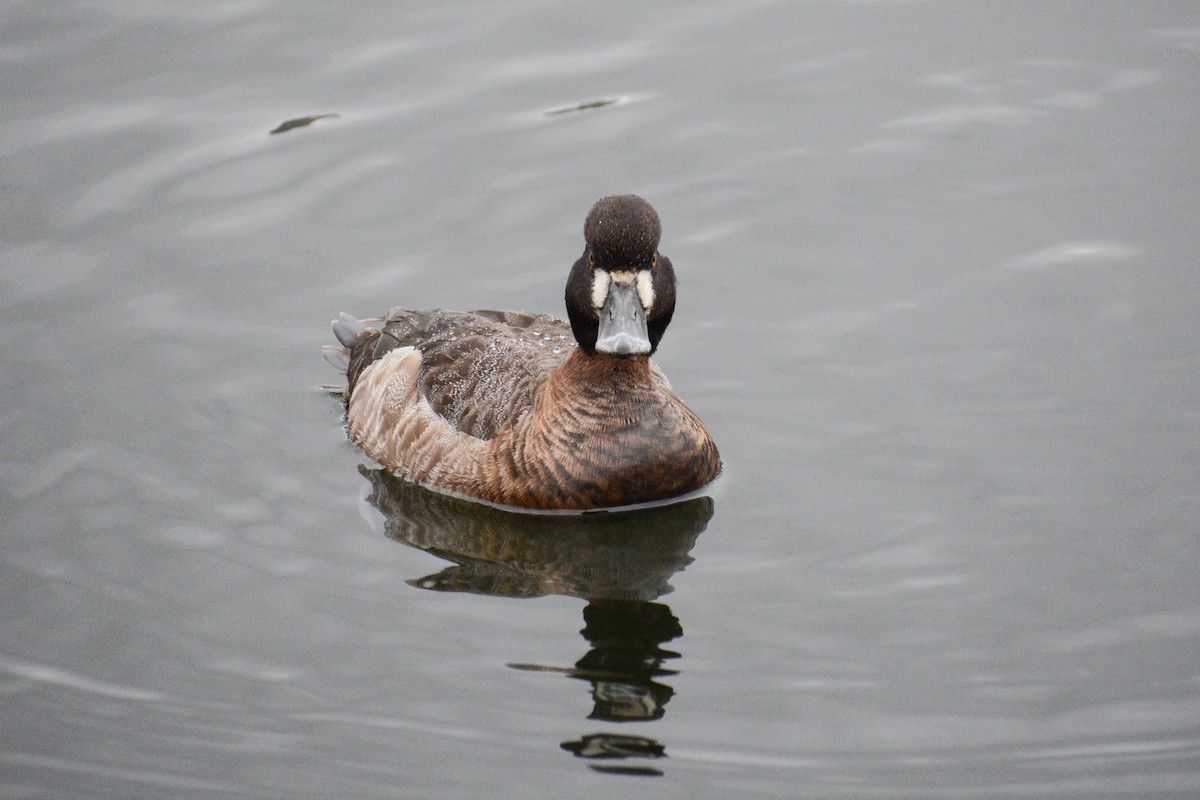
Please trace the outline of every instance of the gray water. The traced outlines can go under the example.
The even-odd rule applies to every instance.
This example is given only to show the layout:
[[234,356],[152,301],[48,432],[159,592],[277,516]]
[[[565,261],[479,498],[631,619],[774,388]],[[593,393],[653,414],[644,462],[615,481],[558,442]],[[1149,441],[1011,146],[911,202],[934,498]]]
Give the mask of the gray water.
[[[1200,10],[1194,3],[1068,2],[502,3],[39,2],[9,2],[0,13],[0,360],[0,520],[0,795],[7,798],[313,797],[522,798],[1194,797],[1200,794],[1200,275],[1198,255]],[[706,500],[606,522],[528,522],[387,484],[345,439],[338,402],[318,387],[338,379],[319,356],[339,310],[367,317],[395,304],[557,312],[589,204],[613,192],[638,192],[657,206],[680,282],[679,306],[657,361],[716,436],[728,469]],[[280,122],[336,113],[272,136]]]

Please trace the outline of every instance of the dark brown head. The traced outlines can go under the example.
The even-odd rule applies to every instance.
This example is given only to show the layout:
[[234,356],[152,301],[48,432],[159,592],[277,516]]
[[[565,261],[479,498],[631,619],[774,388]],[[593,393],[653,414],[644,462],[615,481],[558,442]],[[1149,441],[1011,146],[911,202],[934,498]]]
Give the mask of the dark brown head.
[[675,276],[669,260],[657,252],[662,226],[655,210],[642,198],[632,195],[602,197],[591,209],[584,224],[585,252],[572,268],[566,288],[566,305],[573,332],[581,347],[590,354],[599,352],[624,357],[650,354],[656,349],[673,313],[675,301]]

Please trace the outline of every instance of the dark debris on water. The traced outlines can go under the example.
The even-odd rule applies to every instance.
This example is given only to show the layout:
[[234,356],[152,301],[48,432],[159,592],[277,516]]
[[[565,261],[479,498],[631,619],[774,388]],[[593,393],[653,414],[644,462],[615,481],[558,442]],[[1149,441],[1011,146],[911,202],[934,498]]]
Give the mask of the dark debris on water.
[[307,126],[319,120],[329,118],[337,118],[341,115],[334,113],[326,113],[317,115],[294,118],[282,122],[275,128],[269,132],[272,135],[284,133],[294,129]]

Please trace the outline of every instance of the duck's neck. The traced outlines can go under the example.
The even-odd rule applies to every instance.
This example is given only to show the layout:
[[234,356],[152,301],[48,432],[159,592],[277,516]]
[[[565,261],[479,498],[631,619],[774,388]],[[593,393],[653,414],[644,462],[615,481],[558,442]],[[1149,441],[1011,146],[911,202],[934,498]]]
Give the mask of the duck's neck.
[[556,370],[559,378],[579,386],[603,387],[607,390],[624,389],[635,391],[654,388],[649,356],[639,355],[624,357],[598,353],[588,353],[578,346]]

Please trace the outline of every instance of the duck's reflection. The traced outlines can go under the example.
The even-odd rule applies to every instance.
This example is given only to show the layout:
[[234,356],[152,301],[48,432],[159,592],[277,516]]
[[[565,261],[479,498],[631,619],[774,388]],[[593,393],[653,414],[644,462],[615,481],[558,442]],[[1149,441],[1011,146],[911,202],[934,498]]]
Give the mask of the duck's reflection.
[[[468,592],[511,597],[536,597],[553,594],[585,598],[583,635],[592,647],[573,667],[511,664],[512,668],[560,673],[592,684],[593,709],[588,718],[608,722],[648,721],[661,718],[674,690],[659,679],[676,673],[662,665],[680,655],[660,646],[682,635],[682,626],[666,605],[652,601],[671,591],[668,579],[692,561],[689,552],[713,515],[713,500],[704,496],[675,504],[625,512],[562,516],[515,513],[431,492],[376,469],[360,468],[371,485],[368,500],[380,513],[387,537],[431,553],[454,564],[435,574],[409,581],[414,586],[431,590]],[[560,745],[578,757],[595,760],[592,769],[635,774],[661,774],[656,768],[618,763],[633,758],[662,758],[665,746],[649,738],[613,733],[592,733]]]

